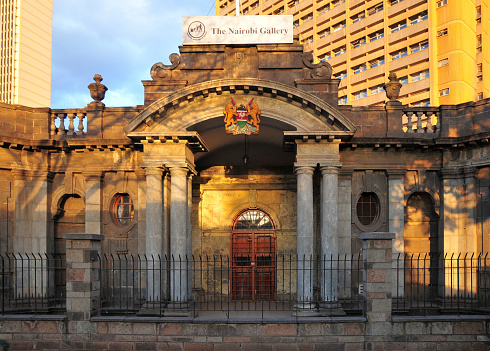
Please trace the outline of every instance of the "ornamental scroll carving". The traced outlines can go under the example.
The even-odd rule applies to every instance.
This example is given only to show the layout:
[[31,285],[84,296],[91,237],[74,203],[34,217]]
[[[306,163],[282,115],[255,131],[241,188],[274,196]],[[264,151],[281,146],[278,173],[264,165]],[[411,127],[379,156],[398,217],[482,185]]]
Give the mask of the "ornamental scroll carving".
[[313,63],[313,56],[312,52],[304,52],[303,55],[303,62],[306,67],[311,69],[308,73],[309,77],[304,78],[323,79],[331,79],[332,73],[332,68],[330,64],[326,62],[322,61],[316,64]]
[[169,57],[169,59],[172,64],[170,65],[165,65],[161,62],[159,62],[153,65],[151,69],[150,74],[153,80],[164,79],[170,79],[171,77],[171,71],[175,69],[180,63],[181,61],[181,56],[176,53],[172,53]]

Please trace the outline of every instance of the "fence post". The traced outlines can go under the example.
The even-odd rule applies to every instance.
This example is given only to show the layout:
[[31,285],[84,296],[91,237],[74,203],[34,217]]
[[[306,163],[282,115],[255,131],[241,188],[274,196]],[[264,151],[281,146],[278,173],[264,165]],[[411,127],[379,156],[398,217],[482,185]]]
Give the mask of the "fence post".
[[392,334],[391,314],[392,312],[392,241],[395,237],[395,233],[378,232],[376,233],[365,233],[361,234],[361,239],[363,243],[363,260],[364,268],[363,272],[364,282],[364,296],[366,300],[366,315],[367,319],[366,340],[366,349],[374,351],[379,349],[384,351],[385,336]]
[[101,287],[99,266],[100,268],[100,262],[97,256],[101,254],[101,246],[104,236],[99,234],[75,233],[67,233],[62,236],[66,241],[66,300],[67,318],[69,322],[89,321],[94,312],[100,308],[100,291]]

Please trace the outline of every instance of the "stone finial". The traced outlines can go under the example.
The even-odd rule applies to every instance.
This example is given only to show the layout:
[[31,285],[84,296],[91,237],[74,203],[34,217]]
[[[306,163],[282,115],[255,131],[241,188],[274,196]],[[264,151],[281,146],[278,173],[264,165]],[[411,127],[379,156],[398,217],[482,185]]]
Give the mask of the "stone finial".
[[397,100],[399,96],[402,85],[398,80],[396,74],[397,73],[390,73],[388,78],[389,82],[384,85],[383,87],[386,92],[386,95],[389,100],[390,98],[390,101]]
[[88,85],[88,89],[90,90],[91,97],[93,98],[95,102],[100,102],[104,99],[105,95],[105,93],[108,89],[104,84],[100,84],[103,79],[100,74],[95,74],[93,78],[95,82]]

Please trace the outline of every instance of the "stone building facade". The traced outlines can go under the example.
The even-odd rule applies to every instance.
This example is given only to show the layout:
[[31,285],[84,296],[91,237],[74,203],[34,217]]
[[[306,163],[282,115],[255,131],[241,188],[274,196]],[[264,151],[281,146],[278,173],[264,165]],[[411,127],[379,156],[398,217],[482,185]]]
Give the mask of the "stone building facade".
[[[180,47],[180,54],[170,55],[171,65],[155,64],[151,69],[151,80],[143,81],[145,105],[130,107],[106,107],[102,101],[106,89],[98,75],[90,86],[94,101],[82,109],[51,110],[1,104],[0,109],[0,195],[1,251],[29,253],[66,253],[64,233],[80,232],[105,235],[101,252],[117,254],[139,254],[182,257],[205,255],[230,255],[236,250],[261,255],[334,255],[362,252],[361,234],[365,232],[391,232],[395,234],[394,253],[479,253],[489,251],[490,151],[490,102],[486,100],[451,106],[409,108],[396,100],[396,94],[382,107],[337,106],[339,80],[331,78],[332,70],[328,63],[314,64],[311,53],[304,52],[303,46],[296,42],[289,45],[212,45]],[[227,134],[223,120],[226,106],[231,102],[250,107],[253,100],[260,109],[259,133],[247,136]],[[267,222],[267,226],[245,233],[242,224],[258,218]],[[392,82],[386,84],[388,92],[399,85],[393,76]],[[188,282],[179,282],[183,295]]]

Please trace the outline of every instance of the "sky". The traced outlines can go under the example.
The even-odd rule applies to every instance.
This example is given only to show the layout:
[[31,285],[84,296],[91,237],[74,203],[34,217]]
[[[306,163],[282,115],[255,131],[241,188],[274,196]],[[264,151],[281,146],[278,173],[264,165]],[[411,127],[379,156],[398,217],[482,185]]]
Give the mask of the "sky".
[[100,74],[103,78],[102,83],[108,87],[104,101],[106,107],[143,105],[144,101],[142,80],[149,80],[151,66],[159,61],[170,65],[169,55],[178,51],[178,46],[182,44],[182,16],[214,16],[214,0],[53,0],[53,35],[51,107],[55,109],[64,108],[82,108],[92,101],[87,85],[94,82],[93,75]]

